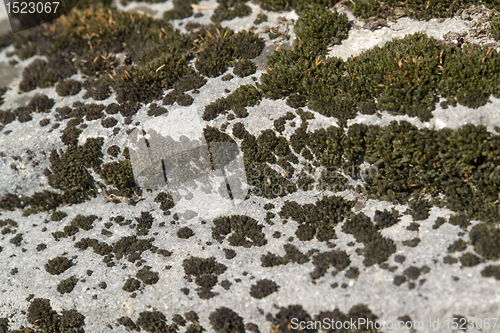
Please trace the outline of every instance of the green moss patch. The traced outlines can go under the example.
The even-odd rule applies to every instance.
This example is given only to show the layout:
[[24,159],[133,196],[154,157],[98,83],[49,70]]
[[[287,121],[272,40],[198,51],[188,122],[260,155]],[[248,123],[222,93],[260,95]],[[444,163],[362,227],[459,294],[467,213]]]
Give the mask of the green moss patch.
[[259,39],[257,35],[251,32],[243,31],[236,33],[229,29],[214,25],[210,25],[202,29],[198,33],[198,39],[203,42],[199,45],[199,49],[195,63],[196,69],[202,74],[211,77],[215,77],[224,73],[233,61],[242,58],[246,58],[251,59],[257,57],[261,52],[263,48],[263,43]]
[[218,0],[219,6],[215,9],[214,13],[211,18],[212,21],[217,23],[226,20],[230,20],[236,17],[244,17],[250,15],[252,11],[250,7],[245,4],[245,1],[241,0]]
[[78,281],[79,280],[75,277],[73,276],[69,278],[61,281],[58,285],[57,288],[57,290],[60,294],[71,293],[76,285]]
[[72,266],[72,261],[65,257],[60,256],[55,258],[48,261],[45,265],[45,269],[49,274],[54,275],[59,275],[68,269]]
[[[28,322],[36,327],[36,331],[45,332],[67,332],[84,333],[85,317],[76,310],[66,310],[59,314],[54,310],[52,308],[48,299],[38,298],[34,298],[28,308],[27,316]],[[32,332],[29,328],[26,332]]]
[[370,218],[362,213],[350,217],[343,225],[341,230],[344,232],[353,235],[357,241],[363,243],[365,247],[362,252],[365,258],[363,262],[366,266],[370,266],[374,264],[380,264],[387,260],[392,254],[396,252],[396,246],[393,240],[383,237],[380,233],[377,226],[371,222]]
[[138,271],[136,277],[142,281],[143,283],[148,285],[152,285],[157,283],[159,279],[159,275],[157,272],[151,271],[151,267],[149,266],[145,266],[145,267]]
[[291,218],[300,224],[295,233],[301,241],[311,240],[316,237],[319,241],[325,241],[336,238],[334,227],[344,220],[344,215],[351,210],[352,206],[351,202],[340,197],[333,196],[331,197],[326,197],[314,204],[310,204],[300,205],[292,201],[286,201],[279,214],[282,218],[286,219]]
[[216,240],[222,243],[222,242],[226,237],[230,245],[235,246],[244,246],[242,247],[262,246],[268,243],[262,230],[264,226],[260,224],[252,218],[247,216],[233,215],[234,216],[217,218],[213,221],[214,225],[212,229],[212,237]]
[[221,307],[210,313],[209,320],[213,330],[217,333],[245,333],[245,328],[243,318],[236,313],[232,310],[226,307]]

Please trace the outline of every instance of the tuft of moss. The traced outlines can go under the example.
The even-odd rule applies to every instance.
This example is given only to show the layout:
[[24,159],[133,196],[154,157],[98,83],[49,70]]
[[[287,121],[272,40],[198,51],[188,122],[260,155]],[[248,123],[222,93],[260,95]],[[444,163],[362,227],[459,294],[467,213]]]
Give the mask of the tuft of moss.
[[20,246],[23,239],[23,234],[21,233],[17,233],[15,237],[11,238],[9,242],[13,244],[17,247],[19,247]]
[[500,258],[500,230],[495,226],[491,226],[485,223],[480,223],[472,228],[469,234],[470,240],[476,252],[486,259],[491,260],[495,260]]
[[59,221],[63,219],[63,218],[67,216],[67,214],[65,212],[61,211],[56,211],[50,216],[50,220],[53,221]]
[[72,266],[72,262],[68,258],[60,256],[57,257],[48,261],[45,265],[45,269],[49,274],[54,275],[59,275],[68,269]]
[[380,264],[387,260],[392,254],[396,252],[396,246],[393,240],[383,237],[380,233],[377,226],[373,224],[367,216],[362,213],[349,217],[342,227],[342,231],[353,235],[357,241],[362,243],[366,246],[363,250],[363,254],[365,258],[363,262],[366,266],[370,266],[374,264]]
[[218,0],[219,6],[215,10],[211,18],[212,21],[218,23],[226,20],[230,20],[236,17],[244,17],[250,15],[252,12],[251,8],[242,0]]
[[237,76],[242,77],[243,77],[254,74],[256,71],[256,65],[250,60],[246,58],[241,58],[236,64],[233,71]]
[[144,284],[151,285],[155,284],[158,282],[159,278],[159,274],[156,272],[151,271],[151,267],[150,266],[146,266],[137,272],[136,277],[141,280]]
[[397,224],[400,220],[400,215],[398,211],[393,208],[390,212],[386,209],[383,211],[376,210],[374,217],[374,221],[379,229],[390,227],[395,224]]
[[500,266],[496,265],[490,265],[486,267],[481,271],[481,275],[484,277],[493,277],[497,280],[500,280]]
[[263,44],[257,35],[251,32],[243,31],[236,33],[229,29],[214,25],[210,25],[203,28],[198,32],[199,38],[204,41],[199,47],[195,64],[197,70],[202,74],[211,77],[216,77],[224,73],[233,61],[244,57],[250,59],[257,57],[261,52],[263,48]]
[[209,318],[210,323],[213,329],[217,333],[245,333],[245,328],[242,317],[232,310],[226,307],[221,307],[210,313]]
[[55,88],[57,93],[61,96],[66,97],[64,96],[69,96],[76,95],[81,89],[81,85],[78,81],[70,79],[65,79],[67,80],[63,80],[59,81]]
[[227,240],[231,246],[242,246],[244,247],[261,246],[268,243],[262,230],[264,226],[258,223],[257,221],[250,217],[242,215],[232,215],[234,216],[216,218],[213,222],[214,226],[212,229],[212,237],[221,243],[228,236]]
[[125,283],[123,287],[121,288],[125,291],[129,292],[133,292],[139,289],[140,287],[140,281],[137,280],[133,278],[129,278]]
[[299,226],[295,233],[301,241],[311,240],[315,237],[320,241],[327,241],[336,237],[334,228],[338,224],[342,222],[345,214],[351,210],[352,206],[351,202],[340,197],[334,196],[326,197],[314,204],[310,204],[300,205],[292,201],[286,201],[279,214],[283,219],[291,218],[298,222]]
[[146,331],[148,332],[161,333],[159,332],[172,333],[176,333],[178,330],[176,324],[168,325],[164,314],[158,311],[147,311],[139,313],[139,317],[136,322],[136,324]]
[[232,110],[240,117],[246,117],[248,114],[245,107],[258,105],[262,98],[261,92],[252,85],[242,85],[225,98],[220,98],[205,107],[205,111],[202,118],[207,121],[215,119],[220,114],[225,114],[227,110]]
[[177,230],[177,237],[183,239],[187,239],[193,236],[194,234],[194,232],[188,227],[184,227]]
[[60,294],[71,293],[76,285],[78,281],[79,280],[75,277],[73,276],[69,278],[61,281],[57,286],[57,290]]
[[250,295],[255,298],[260,299],[264,298],[277,291],[278,291],[279,287],[274,281],[267,279],[261,279],[263,280],[258,280],[256,284],[252,285],[250,289]]

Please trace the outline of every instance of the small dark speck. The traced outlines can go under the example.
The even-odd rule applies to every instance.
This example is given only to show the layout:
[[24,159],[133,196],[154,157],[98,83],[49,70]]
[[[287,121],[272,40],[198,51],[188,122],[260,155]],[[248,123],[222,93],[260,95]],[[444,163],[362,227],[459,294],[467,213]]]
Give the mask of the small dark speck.
[[331,288],[335,289],[336,288],[340,285],[336,282],[332,284],[331,283]]
[[242,280],[238,278],[237,279],[236,277],[235,282],[240,283]]
[[458,281],[459,279],[459,277],[455,276],[454,276],[451,278],[455,281]]
[[92,296],[92,300],[93,299],[97,300],[97,294],[96,294]]
[[184,288],[180,289],[181,291],[184,295],[188,295],[190,290],[188,289],[190,288]]
[[345,283],[344,282],[341,286],[341,288],[345,288],[344,289],[348,287],[349,286]]

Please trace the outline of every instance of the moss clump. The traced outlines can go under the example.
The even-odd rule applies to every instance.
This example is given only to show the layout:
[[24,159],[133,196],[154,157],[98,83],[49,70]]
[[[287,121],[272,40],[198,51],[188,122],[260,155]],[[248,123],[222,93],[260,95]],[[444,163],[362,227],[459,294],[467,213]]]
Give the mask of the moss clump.
[[240,77],[244,77],[255,73],[257,68],[255,64],[250,60],[246,58],[241,58],[236,64],[233,71],[236,75]]
[[121,288],[125,291],[129,292],[133,292],[139,289],[140,287],[140,281],[133,278],[129,278],[125,283],[123,287]]
[[67,214],[65,212],[61,211],[56,211],[50,216],[50,220],[53,221],[59,221],[63,219],[63,218],[67,216]]
[[194,232],[188,227],[182,227],[184,228],[180,228],[177,232],[177,237],[183,239],[187,239],[193,236],[194,234]]
[[56,86],[56,92],[61,96],[68,96],[75,95],[81,90],[81,86],[80,82],[70,79],[66,79],[68,80],[63,80],[59,82]]
[[236,17],[244,17],[250,15],[252,11],[250,7],[245,4],[245,1],[241,0],[218,0],[219,6],[215,10],[211,18],[212,21],[218,23],[225,20],[230,20]]
[[470,240],[476,252],[486,259],[491,260],[495,260],[500,258],[500,230],[496,226],[494,227],[484,223],[480,223],[472,228],[469,234]]
[[[315,318],[315,320],[322,321],[326,318],[336,322],[345,322],[345,321],[349,322],[360,323],[363,318],[365,323],[373,322],[377,321],[378,317],[372,313],[372,311],[365,304],[359,304],[354,306],[350,309],[348,313],[344,313],[337,309],[330,311],[321,311]],[[353,332],[367,332],[371,333],[375,332],[375,331],[370,324],[365,324],[361,325],[357,325],[357,330],[350,330]],[[329,332],[334,332],[330,330]]]
[[251,286],[250,293],[251,296],[258,299],[261,299],[266,297],[274,292],[278,291],[279,287],[274,281],[267,279],[264,279],[257,281],[257,283]]
[[257,16],[257,17],[253,23],[256,25],[260,25],[259,24],[267,21],[268,20],[268,16],[267,15],[263,13],[259,13]]
[[500,280],[500,266],[499,266],[490,265],[486,267],[481,271],[481,275],[484,277],[493,277],[498,280]]
[[352,7],[352,11],[354,15],[366,19],[372,17],[379,17],[382,11],[381,5],[378,0],[357,0]]
[[101,169],[100,172],[101,177],[107,182],[105,183],[111,184],[119,189],[129,188],[134,187],[135,183],[132,170],[131,163],[129,159],[125,159],[118,162],[112,162],[104,164]]
[[154,202],[160,203],[160,209],[164,211],[164,212],[168,211],[173,208],[175,204],[172,197],[169,193],[161,192],[155,197]]
[[297,237],[302,241],[312,240],[315,236],[320,241],[326,241],[336,237],[334,228],[338,224],[342,222],[346,213],[352,208],[352,203],[339,197],[333,196],[326,197],[314,204],[310,204],[300,205],[292,201],[286,201],[279,214],[283,219],[291,218],[299,223],[296,233]]
[[17,248],[18,247],[20,246],[23,239],[22,235],[24,234],[20,233],[18,234],[14,237],[10,239],[10,243],[14,244]]
[[248,114],[246,110],[246,107],[258,105],[262,98],[261,92],[252,85],[242,85],[225,98],[220,98],[205,107],[205,111],[202,118],[207,121],[215,119],[220,114],[225,114],[229,110],[233,110],[238,117],[246,117]]
[[374,221],[379,229],[390,227],[395,224],[397,224],[400,220],[400,215],[398,211],[394,209],[391,209],[391,211],[384,209],[384,211],[382,211],[376,210],[374,217]]
[[155,284],[158,282],[159,278],[159,274],[156,272],[151,271],[151,267],[149,266],[145,266],[145,267],[138,271],[136,277],[141,280],[144,284],[151,285]]
[[60,256],[57,257],[48,261],[45,265],[45,269],[49,274],[54,275],[58,275],[62,273],[68,269],[72,266],[72,262],[68,258]]
[[458,214],[450,216],[449,221],[450,224],[458,226],[462,228],[462,229],[466,229],[471,223],[469,220],[469,218],[464,214]]
[[417,200],[413,201],[410,201],[409,206],[409,213],[413,216],[414,220],[423,220],[427,219],[430,215],[429,211],[432,206],[432,204],[427,201]]
[[[312,320],[311,316],[303,309],[301,305],[290,305],[287,307],[281,307],[279,312],[274,316],[269,313],[267,318],[271,321],[271,326],[275,331],[277,333],[288,333],[293,331],[289,328],[292,324],[292,320],[297,320],[300,322],[306,322]],[[316,330],[307,330],[310,332],[316,332]]]
[[168,325],[164,314],[158,311],[146,311],[140,313],[137,322],[136,320],[137,325],[143,329],[148,332],[158,333],[162,332],[169,333],[176,333],[178,330],[176,324]]
[[39,94],[34,95],[28,104],[29,109],[33,112],[39,113],[40,112],[50,112],[50,110],[54,104],[54,100],[50,99],[45,95]]
[[212,237],[221,243],[229,235],[227,239],[230,245],[235,246],[244,246],[242,247],[262,246],[268,243],[262,230],[264,226],[257,223],[257,221],[250,217],[239,215],[234,215],[229,217],[220,217],[214,220],[214,226],[212,229]]
[[97,218],[98,217],[94,215],[84,216],[79,214],[71,221],[71,225],[82,229],[86,231],[87,231],[93,228],[92,224]]
[[60,294],[71,293],[76,285],[78,281],[79,280],[75,277],[73,276],[69,278],[61,281],[58,285],[57,288],[57,290]]
[[70,145],[66,151],[60,156],[56,150],[52,150],[49,160],[51,164],[51,172],[48,176],[49,183],[52,187],[64,190],[66,192],[61,199],[74,203],[82,201],[94,195],[94,189],[91,187],[93,180],[86,168],[91,166],[98,165],[101,161],[101,149],[103,138],[89,138],[83,146]]
[[290,262],[299,264],[303,264],[310,261],[309,256],[312,254],[304,254],[299,251],[296,247],[290,244],[285,244],[284,249],[286,253],[283,257],[278,256],[269,252],[266,254],[261,256],[262,267],[272,267],[280,265],[285,265]]
[[220,307],[214,311],[210,314],[209,319],[211,325],[213,329],[216,333],[245,333],[245,327],[243,322],[243,318],[238,315],[237,313],[230,309],[225,307]]
[[463,266],[470,267],[478,265],[481,261],[481,259],[472,253],[468,252],[468,253],[463,254],[459,259],[462,265]]
[[73,310],[62,311],[60,315],[55,311],[52,308],[48,299],[34,298],[28,308],[27,318],[29,323],[35,325],[37,331],[46,332],[65,332],[84,333],[84,321],[85,317],[77,311],[73,309]]
[[175,7],[171,10],[164,13],[164,19],[169,20],[177,19],[181,19],[189,17],[193,14],[193,10],[191,6],[191,4],[197,4],[199,0],[173,0],[174,6]]
[[6,125],[12,122],[16,119],[16,115],[12,112],[10,111],[0,111],[0,122],[4,125]]
[[310,273],[311,279],[317,279],[323,276],[327,271],[330,267],[334,267],[338,271],[342,271],[350,265],[351,261],[348,254],[344,251],[334,251],[319,253],[313,256],[312,262],[315,267],[314,271]]
[[498,41],[500,40],[500,16],[496,15],[491,21],[490,26],[490,32],[493,38]]
[[362,213],[349,217],[349,219],[342,225],[342,231],[353,235],[357,241],[362,243],[366,246],[363,250],[363,254],[365,258],[363,262],[366,266],[370,266],[374,264],[380,264],[388,259],[392,254],[396,252],[396,246],[393,240],[384,237],[380,234],[378,226],[374,225],[367,216]]
[[135,218],[137,222],[137,227],[138,235],[147,235],[151,227],[154,220],[152,216],[149,212],[141,212],[141,216]]
[[138,239],[137,236],[125,236],[113,244],[113,251],[116,255],[117,259],[127,255],[137,254],[140,255],[143,251],[150,250],[154,250],[152,243],[153,239]]
[[244,57],[250,59],[257,57],[261,53],[263,46],[257,35],[251,32],[243,31],[236,33],[229,29],[211,25],[204,28],[199,31],[199,37],[204,42],[199,46],[199,50],[195,63],[196,69],[202,74],[211,77],[216,77],[224,73],[233,61]]
[[227,268],[225,265],[216,262],[215,257],[206,258],[191,257],[183,260],[183,267],[186,275],[200,276],[204,274],[208,274],[219,275],[225,272]]

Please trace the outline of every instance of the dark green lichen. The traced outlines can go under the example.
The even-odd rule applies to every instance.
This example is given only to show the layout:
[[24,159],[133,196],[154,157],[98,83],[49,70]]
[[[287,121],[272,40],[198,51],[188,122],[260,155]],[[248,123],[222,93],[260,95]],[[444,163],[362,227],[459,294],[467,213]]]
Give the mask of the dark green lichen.
[[486,259],[493,260],[500,258],[500,229],[496,226],[490,226],[485,223],[480,223],[472,228],[469,234],[470,240],[476,252]]

